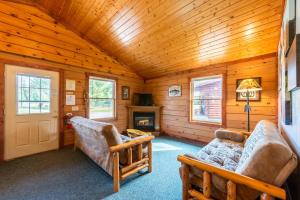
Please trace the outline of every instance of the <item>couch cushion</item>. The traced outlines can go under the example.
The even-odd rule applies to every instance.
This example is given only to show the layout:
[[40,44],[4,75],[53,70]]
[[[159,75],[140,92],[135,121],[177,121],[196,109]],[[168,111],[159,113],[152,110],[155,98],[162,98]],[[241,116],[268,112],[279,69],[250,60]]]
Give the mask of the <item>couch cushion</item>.
[[[241,174],[247,176],[272,184],[279,186],[281,186],[287,177],[283,178],[276,178],[282,174],[282,170],[286,170],[285,166],[289,165],[290,162],[294,163],[294,155],[292,151],[279,132],[274,124],[270,121],[262,120],[257,125],[255,129],[250,136],[246,142],[244,148],[243,153],[237,168],[236,172]],[[288,167],[289,172],[284,174],[290,174],[294,167]],[[296,162],[294,165],[296,166]]]
[[113,125],[107,125],[103,127],[102,133],[104,136],[109,147],[121,144],[123,143],[120,135],[116,129]]
[[[194,158],[200,160],[218,167],[226,169],[231,171],[235,171],[239,162],[243,149],[243,145],[242,143],[234,142],[230,140],[225,140],[217,138],[213,140],[209,143],[209,144],[202,148],[199,152],[194,155],[187,155]],[[226,180],[218,176],[214,175],[212,175],[212,182],[214,186],[218,189],[223,192],[226,192]],[[191,168],[191,173],[196,176],[200,178],[202,178],[202,171],[195,168]]]
[[234,131],[221,128],[217,130],[216,129],[215,134],[216,138],[230,140],[236,142],[240,142],[240,143],[244,141],[245,139],[244,135],[241,133]]
[[[128,154],[127,150],[121,150],[120,153],[119,161],[121,165],[120,167],[122,167],[128,165]],[[137,146],[134,146],[132,149],[132,162],[134,162],[138,161],[138,150]],[[123,143],[125,143],[134,140],[139,139],[144,136],[137,137],[135,138],[131,138],[127,136],[123,135],[120,135]],[[142,152],[143,158],[147,156],[148,154],[148,149],[147,144],[143,144],[142,147]]]
[[216,138],[207,145],[200,150],[195,156],[199,159],[216,166],[221,167],[228,170],[235,171],[236,168],[242,154],[243,148],[243,147],[242,143],[233,142],[233,141]]

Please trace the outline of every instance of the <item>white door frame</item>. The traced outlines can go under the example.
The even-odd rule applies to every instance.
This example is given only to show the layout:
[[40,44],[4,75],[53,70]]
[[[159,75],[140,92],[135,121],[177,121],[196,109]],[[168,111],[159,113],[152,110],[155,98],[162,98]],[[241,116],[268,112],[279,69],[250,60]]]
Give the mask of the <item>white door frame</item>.
[[[2,63],[3,70],[2,73],[2,77],[4,78],[3,82],[3,86],[4,90],[2,95],[5,96],[5,69],[6,65],[14,65],[20,67],[30,68],[33,69],[49,71],[56,72],[58,73],[58,100],[57,115],[58,113],[57,122],[58,142],[58,148],[61,148],[63,145],[63,133],[62,128],[63,130],[62,122],[63,116],[62,111],[63,99],[64,101],[63,94],[63,88],[64,86],[62,81],[63,77],[63,71],[62,69],[49,66],[49,67],[45,66],[41,66],[33,63],[25,63],[27,62],[20,64],[19,62],[11,61],[5,61],[5,63]],[[2,141],[0,141],[0,145],[3,145],[3,149],[2,153],[0,150],[1,155],[0,156],[0,162],[4,160],[5,152],[5,123],[6,125],[5,118],[5,99],[3,96],[3,105],[4,109],[3,116],[3,124],[2,137]],[[1,130],[0,133],[1,135]]]

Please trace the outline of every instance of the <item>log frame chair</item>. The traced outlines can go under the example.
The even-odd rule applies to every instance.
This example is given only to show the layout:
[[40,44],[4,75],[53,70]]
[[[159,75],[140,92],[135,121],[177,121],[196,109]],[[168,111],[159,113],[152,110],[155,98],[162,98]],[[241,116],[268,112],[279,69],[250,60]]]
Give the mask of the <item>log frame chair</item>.
[[[113,146],[109,148],[111,155],[112,153],[113,161],[113,176],[114,188],[114,192],[118,192],[120,189],[120,182],[129,176],[130,176],[145,168],[148,168],[148,173],[152,173],[152,140],[156,137],[152,136],[146,136],[148,137],[137,138],[125,143]],[[127,150],[127,155],[128,161],[126,166],[120,167],[119,158],[121,149],[122,150]],[[137,161],[133,162],[132,153],[132,149],[136,146],[137,148]],[[143,158],[143,154],[142,150],[143,144],[146,144],[148,149],[147,152],[147,156]]]
[[[211,196],[211,175],[215,174],[228,180],[227,183],[227,200],[237,200],[237,195],[236,190],[237,184],[244,185],[248,187],[256,190],[262,193],[259,199],[266,200],[270,200],[274,198],[277,198],[285,200],[286,198],[286,194],[285,190],[279,187],[245,176],[222,168],[214,166],[210,164],[192,158],[184,155],[181,155],[176,158],[181,163],[182,167],[182,199],[186,200],[194,198],[201,200],[209,200],[213,199]],[[190,167],[194,167],[198,169],[203,171],[203,191],[202,193],[197,190],[192,188],[189,182],[189,175]],[[250,137],[251,132],[240,132],[247,137]]]

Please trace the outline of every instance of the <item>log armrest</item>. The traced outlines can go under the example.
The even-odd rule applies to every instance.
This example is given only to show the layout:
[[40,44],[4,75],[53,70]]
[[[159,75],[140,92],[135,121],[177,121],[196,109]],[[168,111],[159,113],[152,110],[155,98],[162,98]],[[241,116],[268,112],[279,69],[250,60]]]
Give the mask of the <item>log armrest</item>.
[[[255,179],[221,168],[212,165],[199,160],[194,159],[190,157],[181,155],[176,158],[182,163],[182,170],[183,192],[183,199],[188,199],[192,196],[198,199],[211,199],[211,174],[215,174],[228,180],[227,185],[227,199],[232,200],[237,199],[236,195],[236,185],[244,185],[248,187],[258,191],[262,193],[261,199],[270,199],[271,197],[275,197],[281,199],[286,199],[286,195],[285,190],[276,186]],[[189,167],[194,167],[198,169],[203,171],[203,193],[200,192],[191,188],[189,182]]]
[[141,136],[143,137],[136,138],[131,140],[131,141],[123,143],[124,144],[120,144],[118,145],[112,146],[109,148],[111,153],[116,152],[118,152],[122,150],[127,149],[134,146],[138,146],[137,145],[149,142],[155,138],[154,136],[145,136],[147,137]]
[[251,134],[251,132],[245,131],[243,131],[239,132],[247,137],[249,137]]

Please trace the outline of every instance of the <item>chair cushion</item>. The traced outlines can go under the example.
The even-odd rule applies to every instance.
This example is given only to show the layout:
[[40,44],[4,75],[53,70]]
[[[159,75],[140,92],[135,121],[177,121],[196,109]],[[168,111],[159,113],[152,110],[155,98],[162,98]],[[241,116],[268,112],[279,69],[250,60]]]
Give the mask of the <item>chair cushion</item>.
[[109,147],[121,144],[123,143],[120,135],[116,129],[113,125],[105,125],[103,128],[102,133],[104,136]]
[[[109,147],[120,144],[125,143],[142,137],[144,136],[133,138],[131,138],[127,136],[119,134],[119,133],[115,127],[111,125],[107,125],[103,127],[103,134],[106,140]],[[128,156],[127,151],[126,149],[119,151],[119,161],[121,165],[126,166],[128,163]],[[136,146],[132,148],[132,162],[136,162],[138,159],[138,151],[137,146]],[[145,145],[143,145],[143,149],[142,153],[144,158],[147,154],[147,146]]]
[[210,143],[204,147],[195,155],[198,159],[219,167],[229,170],[234,171],[236,169],[243,151],[243,144],[241,143],[234,142],[230,140],[226,140],[217,138],[213,140]]
[[[128,157],[127,150],[121,150],[120,153],[119,161],[122,166],[121,167],[128,165]],[[138,150],[137,146],[134,146],[132,149],[132,162],[134,162],[138,161]],[[144,136],[137,137],[135,138],[131,138],[127,136],[123,135],[120,135],[122,140],[122,143],[124,143],[144,137]],[[143,157],[146,157],[148,153],[148,149],[146,144],[143,144],[142,153]]]
[[[209,144],[202,148],[199,152],[194,155],[186,155],[196,159],[197,159],[218,167],[226,169],[231,171],[235,171],[238,165],[243,149],[243,144],[241,143],[234,142],[230,140],[225,140],[217,138],[213,140],[209,143]],[[218,189],[223,192],[226,192],[226,180],[218,176],[214,175],[212,175],[212,182],[214,186]],[[192,174],[200,178],[202,178],[202,171],[193,167],[190,169]]]

